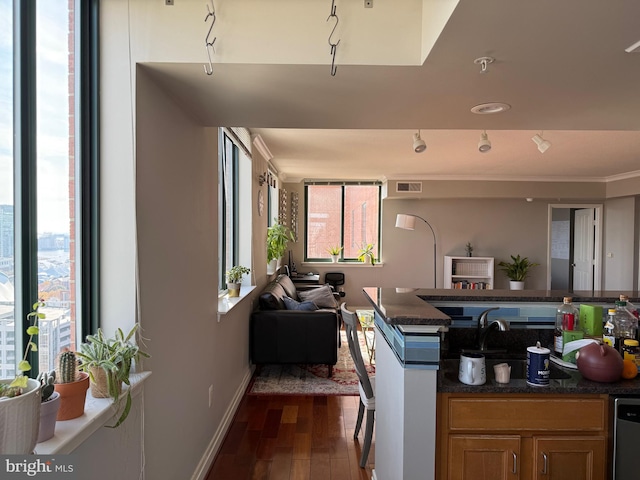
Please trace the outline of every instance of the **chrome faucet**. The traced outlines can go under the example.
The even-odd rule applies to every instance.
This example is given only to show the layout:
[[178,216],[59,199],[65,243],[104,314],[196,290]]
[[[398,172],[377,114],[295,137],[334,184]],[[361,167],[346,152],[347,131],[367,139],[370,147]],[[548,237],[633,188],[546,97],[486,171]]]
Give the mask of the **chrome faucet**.
[[490,332],[497,329],[500,331],[508,331],[510,328],[509,323],[503,319],[495,319],[490,324],[487,317],[488,317],[489,312],[500,309],[498,307],[493,307],[484,311],[479,315],[477,331],[479,350],[486,350],[486,341]]

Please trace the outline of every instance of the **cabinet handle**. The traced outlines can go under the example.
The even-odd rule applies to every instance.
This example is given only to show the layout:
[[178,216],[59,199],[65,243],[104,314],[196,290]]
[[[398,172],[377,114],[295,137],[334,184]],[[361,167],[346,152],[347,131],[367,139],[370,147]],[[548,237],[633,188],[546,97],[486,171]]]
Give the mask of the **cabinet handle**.
[[547,454],[544,452],[542,452],[543,460],[543,468],[541,473],[544,475],[546,475],[548,474],[547,470],[548,460]]
[[512,473],[515,474],[517,473],[517,456],[515,452],[512,452],[513,458],[513,464]]

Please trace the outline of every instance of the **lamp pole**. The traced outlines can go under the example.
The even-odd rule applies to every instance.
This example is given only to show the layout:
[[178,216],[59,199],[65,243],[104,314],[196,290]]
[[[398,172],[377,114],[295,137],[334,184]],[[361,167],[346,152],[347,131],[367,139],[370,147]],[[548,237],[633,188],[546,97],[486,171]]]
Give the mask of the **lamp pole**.
[[413,230],[413,222],[411,222],[411,225],[404,225],[400,218],[400,216],[412,217],[417,218],[423,221],[428,226],[431,231],[433,238],[433,269],[434,283],[433,288],[436,289],[436,279],[437,275],[436,270],[436,257],[437,246],[435,233],[433,228],[429,222],[425,219],[417,215],[411,214],[398,214],[396,223],[396,227],[406,229]]

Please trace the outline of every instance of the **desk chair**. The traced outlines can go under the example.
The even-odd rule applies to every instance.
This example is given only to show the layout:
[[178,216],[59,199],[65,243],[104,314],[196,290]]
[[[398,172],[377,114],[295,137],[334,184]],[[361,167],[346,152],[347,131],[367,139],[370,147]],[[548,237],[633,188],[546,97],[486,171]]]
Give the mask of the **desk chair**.
[[338,290],[340,286],[344,285],[345,281],[345,277],[344,273],[340,272],[327,272],[324,279],[325,283],[331,285],[335,292],[338,292],[340,297],[344,297],[346,292]]
[[360,400],[357,420],[353,439],[357,439],[362,423],[365,409],[367,411],[367,415],[363,447],[359,467],[364,468],[367,462],[373,434],[375,411],[375,376],[369,377],[361,354],[360,345],[357,332],[358,319],[355,313],[348,310],[345,303],[341,303],[342,318],[346,328],[349,350],[353,360],[357,375],[359,379],[359,386]]

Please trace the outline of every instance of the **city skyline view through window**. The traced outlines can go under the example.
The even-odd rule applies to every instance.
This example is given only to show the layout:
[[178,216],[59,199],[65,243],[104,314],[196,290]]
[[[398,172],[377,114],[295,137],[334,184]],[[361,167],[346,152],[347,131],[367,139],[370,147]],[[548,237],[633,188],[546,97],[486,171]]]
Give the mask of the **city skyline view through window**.
[[[38,357],[40,370],[52,370],[54,357],[64,347],[75,348],[75,315],[76,305],[75,282],[75,197],[76,193],[75,168],[76,81],[75,77],[76,59],[75,0],[47,0],[35,2],[35,132],[36,163],[37,267],[38,297],[47,303],[42,311],[47,316],[40,326]],[[14,318],[16,298],[15,288],[16,268],[15,262],[17,223],[15,191],[17,154],[14,147],[15,121],[24,112],[16,111],[16,94],[24,87],[14,88],[14,60],[17,53],[14,43],[14,0],[0,0],[0,379],[15,376],[16,354],[15,348],[16,328],[22,328],[22,319]]]

